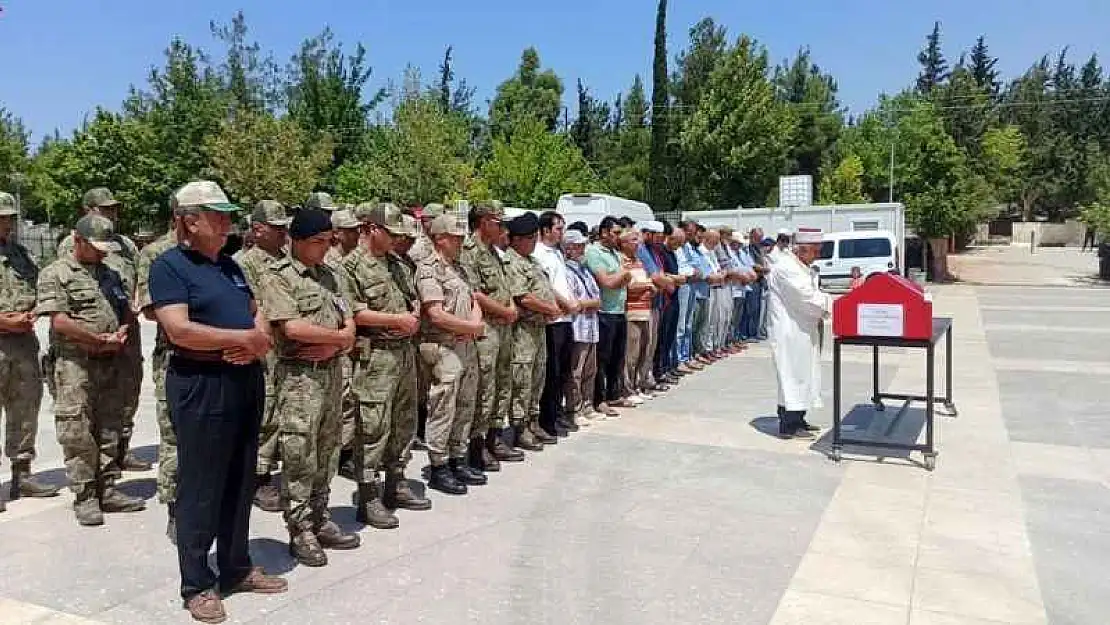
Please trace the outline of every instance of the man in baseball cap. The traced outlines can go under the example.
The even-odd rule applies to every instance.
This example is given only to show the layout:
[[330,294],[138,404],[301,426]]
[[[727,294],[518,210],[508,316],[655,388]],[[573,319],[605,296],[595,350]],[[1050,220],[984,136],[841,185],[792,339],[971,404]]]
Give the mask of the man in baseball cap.
[[329,193],[323,192],[312,192],[309,196],[304,205],[305,208],[322,210],[330,212],[338,209],[338,207]]

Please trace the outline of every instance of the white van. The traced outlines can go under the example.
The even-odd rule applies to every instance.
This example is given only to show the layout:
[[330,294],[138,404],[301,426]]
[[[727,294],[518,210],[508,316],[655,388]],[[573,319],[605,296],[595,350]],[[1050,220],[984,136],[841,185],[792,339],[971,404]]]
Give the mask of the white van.
[[820,257],[812,263],[819,273],[822,288],[835,290],[849,288],[851,280],[851,271],[853,267],[859,267],[864,278],[876,273],[900,273],[901,269],[899,262],[900,254],[897,241],[891,232],[874,230],[876,231],[861,231],[824,233]]
[[555,210],[565,218],[567,225],[581,220],[590,228],[594,228],[607,216],[618,218],[626,216],[636,222],[649,221],[655,218],[650,206],[642,202],[603,194],[579,193],[577,194],[566,194],[559,197]]

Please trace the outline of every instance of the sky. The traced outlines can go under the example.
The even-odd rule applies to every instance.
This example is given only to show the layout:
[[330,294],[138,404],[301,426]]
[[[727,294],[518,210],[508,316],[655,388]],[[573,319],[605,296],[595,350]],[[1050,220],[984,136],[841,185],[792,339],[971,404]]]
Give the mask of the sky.
[[[238,8],[244,10],[252,37],[284,64],[302,41],[329,26],[341,42],[366,44],[375,87],[399,81],[407,64],[419,67],[426,81],[433,81],[446,45],[453,45],[456,74],[478,89],[477,100],[484,107],[498,84],[514,72],[524,47],[537,47],[543,66],[554,69],[566,86],[564,101],[574,112],[574,82],[580,78],[595,96],[610,99],[628,87],[639,72],[650,89],[656,0],[483,0],[459,1],[339,0],[241,0],[234,2],[211,0],[0,0],[0,105],[22,118],[36,139],[57,129],[69,133],[97,106],[117,110],[131,84],[142,84],[151,67],[162,63],[162,53],[174,35],[212,51],[218,49],[209,32],[209,21],[227,22]],[[951,63],[983,34],[1005,77],[1019,74],[1042,56],[1070,46],[1069,57],[1081,64],[1093,51],[1110,57],[1105,29],[1110,22],[1110,2],[1099,0],[934,0],[927,2],[876,0],[780,0],[776,1],[702,0],[670,3],[668,30],[670,64],[688,39],[688,29],[704,16],[711,16],[734,37],[746,32],[767,47],[775,63],[790,57],[802,46],[810,47],[814,61],[837,78],[842,102],[855,113],[869,108],[881,92],[894,93],[911,84],[917,72],[916,56],[935,20],[941,21],[943,48]]]

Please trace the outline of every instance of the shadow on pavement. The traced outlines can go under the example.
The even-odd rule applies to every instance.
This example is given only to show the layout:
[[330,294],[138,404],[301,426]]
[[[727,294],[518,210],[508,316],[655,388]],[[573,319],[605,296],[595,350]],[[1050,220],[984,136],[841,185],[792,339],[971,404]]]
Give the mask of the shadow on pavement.
[[134,497],[138,497],[148,501],[156,495],[157,486],[155,478],[141,478],[123,481],[117,483],[117,488],[125,494]]
[[[865,441],[907,444],[923,443],[923,434],[925,427],[925,409],[915,404],[901,411],[901,404],[887,404],[884,410],[878,412],[873,404],[856,404],[841,420],[841,437]],[[841,448],[846,460],[880,462],[892,459],[899,460],[921,466],[919,451],[892,449],[846,444]],[[830,426],[809,448],[827,456],[832,452],[833,432]],[[941,424],[934,414],[935,425]]]
[[138,458],[146,462],[154,463],[157,462],[158,456],[158,445],[153,444],[139,447],[132,447],[131,452]]
[[[261,566],[268,575],[282,575],[291,571],[297,564],[295,559],[289,554],[288,543],[270,538],[254,538],[249,540],[249,550],[253,566]],[[214,559],[214,553],[209,559]]]

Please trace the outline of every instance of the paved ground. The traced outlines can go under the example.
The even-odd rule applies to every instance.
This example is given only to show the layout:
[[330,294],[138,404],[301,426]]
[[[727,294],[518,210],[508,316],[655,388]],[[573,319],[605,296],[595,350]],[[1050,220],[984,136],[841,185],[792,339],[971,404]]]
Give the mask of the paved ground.
[[[464,499],[433,495],[433,511],[401,513],[402,527],[390,533],[361,528],[365,545],[358,551],[331,554],[332,565],[322,569],[297,568],[287,555],[279,516],[255,514],[251,546],[258,562],[290,578],[291,593],[270,598],[234,597],[227,604],[234,623],[438,623],[465,620],[490,623],[641,623],[986,625],[1001,623],[1103,624],[1110,609],[1110,584],[1102,573],[1110,554],[1110,537],[1103,530],[1110,515],[1110,355],[1102,349],[1110,334],[1110,290],[953,285],[934,289],[937,313],[955,316],[955,397],[960,416],[938,418],[938,467],[932,474],[919,467],[920,458],[856,454],[837,465],[823,455],[827,442],[786,442],[773,437],[774,383],[766,351],[759,347],[690,378],[668,396],[580,434],[502,473]],[[175,553],[162,536],[165,510],[153,501],[145,513],[110,516],[102,529],[79,529],[64,498],[14,502],[0,518],[0,623],[188,623],[177,598]],[[924,363],[917,353],[886,353],[881,374],[887,388],[913,392],[922,384]],[[866,353],[848,351],[844,371],[848,405],[865,404],[871,365]],[[39,469],[61,481],[59,452],[44,410]],[[893,411],[878,415],[861,406],[850,417],[859,434],[885,431]],[[355,528],[348,482],[339,479],[332,504],[338,521]],[[137,441],[150,456],[156,439],[150,402],[144,405]],[[911,410],[892,432],[907,440],[920,435],[921,412]],[[1000,261],[990,268],[995,283],[1025,271],[1025,264]],[[132,474],[128,489],[152,498],[152,474]],[[812,419],[825,425],[832,419],[827,408]]]

